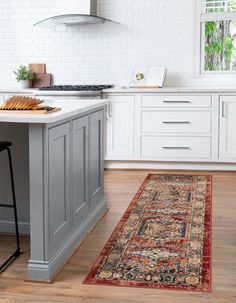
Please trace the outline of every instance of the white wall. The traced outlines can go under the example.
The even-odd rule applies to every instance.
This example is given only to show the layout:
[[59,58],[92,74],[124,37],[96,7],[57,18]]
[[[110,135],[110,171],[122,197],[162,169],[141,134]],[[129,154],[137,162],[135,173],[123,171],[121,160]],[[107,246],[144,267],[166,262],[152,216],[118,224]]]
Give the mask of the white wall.
[[64,0],[0,0],[0,87],[17,86],[12,71],[20,65],[31,63],[47,63],[47,71],[54,75],[55,84],[80,83],[110,83],[120,85],[129,85],[133,69],[144,68],[154,65],[166,66],[169,70],[166,85],[227,85],[236,84],[235,79],[214,79],[192,77],[193,71],[193,13],[194,0],[98,0],[98,14],[120,22],[122,25],[107,24],[72,28],[65,28],[61,26],[56,28],[45,28],[33,27],[32,24],[40,20],[60,12]]

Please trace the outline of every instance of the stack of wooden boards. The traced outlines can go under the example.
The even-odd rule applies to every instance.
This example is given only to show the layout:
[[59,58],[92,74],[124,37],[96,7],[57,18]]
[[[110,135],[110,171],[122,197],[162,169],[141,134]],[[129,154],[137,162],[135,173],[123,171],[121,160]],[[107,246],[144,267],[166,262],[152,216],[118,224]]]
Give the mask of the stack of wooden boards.
[[34,79],[32,82],[32,87],[34,88],[38,88],[46,86],[50,86],[52,81],[52,76],[53,75],[46,73],[46,64],[34,64],[33,63],[29,64],[29,70],[31,70],[34,74]]
[[0,105],[0,113],[21,113],[26,114],[24,113],[37,114],[45,114],[55,112],[59,110],[60,110],[60,108],[45,106],[38,106],[44,102],[44,101],[41,100],[36,98],[21,96],[14,96],[12,97],[1,104]]

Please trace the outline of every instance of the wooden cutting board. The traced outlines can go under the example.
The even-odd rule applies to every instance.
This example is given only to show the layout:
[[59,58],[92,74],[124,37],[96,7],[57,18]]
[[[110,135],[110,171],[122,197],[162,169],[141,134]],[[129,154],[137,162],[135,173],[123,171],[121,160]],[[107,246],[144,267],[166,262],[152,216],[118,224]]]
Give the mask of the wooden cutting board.
[[36,73],[32,85],[33,88],[38,88],[46,86],[50,86],[51,84],[52,76],[53,75],[49,74]]
[[38,74],[45,74],[46,72],[46,64],[34,64],[32,63],[28,65],[29,68],[33,73]]
[[4,113],[5,114],[48,114],[56,112],[62,110],[59,108],[53,108],[50,110],[41,109],[33,110],[0,110],[0,114]]

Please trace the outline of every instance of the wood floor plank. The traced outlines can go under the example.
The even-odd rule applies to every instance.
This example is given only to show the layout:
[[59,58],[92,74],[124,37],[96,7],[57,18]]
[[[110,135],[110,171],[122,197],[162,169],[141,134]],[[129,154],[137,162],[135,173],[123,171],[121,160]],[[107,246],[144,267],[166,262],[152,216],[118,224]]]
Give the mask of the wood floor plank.
[[[109,211],[90,234],[57,276],[53,284],[47,284],[24,282],[27,261],[29,257],[29,237],[21,237],[22,254],[5,272],[0,275],[0,303],[40,303],[44,302],[55,303],[136,303],[157,303],[161,302],[170,303],[215,303],[236,302],[236,172],[200,172],[188,171],[187,174],[213,174],[213,180],[213,292],[208,294],[182,291],[170,291],[154,289],[126,288],[105,286],[83,285],[83,281],[127,207],[148,173],[155,173],[155,171],[139,170],[141,171],[107,170],[105,174],[105,190],[108,203]],[[0,234],[0,261],[10,248],[14,247],[14,238]],[[187,173],[176,171],[159,171],[156,173]]]

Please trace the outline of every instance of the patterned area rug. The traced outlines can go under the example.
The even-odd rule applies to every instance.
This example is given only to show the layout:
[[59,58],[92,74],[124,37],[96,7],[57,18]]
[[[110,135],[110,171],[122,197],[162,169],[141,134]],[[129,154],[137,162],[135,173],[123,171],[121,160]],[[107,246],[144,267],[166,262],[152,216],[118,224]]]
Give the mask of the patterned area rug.
[[146,179],[131,203],[84,282],[86,284],[92,284],[135,287],[158,288],[207,292],[211,292],[211,230],[212,226],[211,191],[211,176],[173,175],[148,175]]

